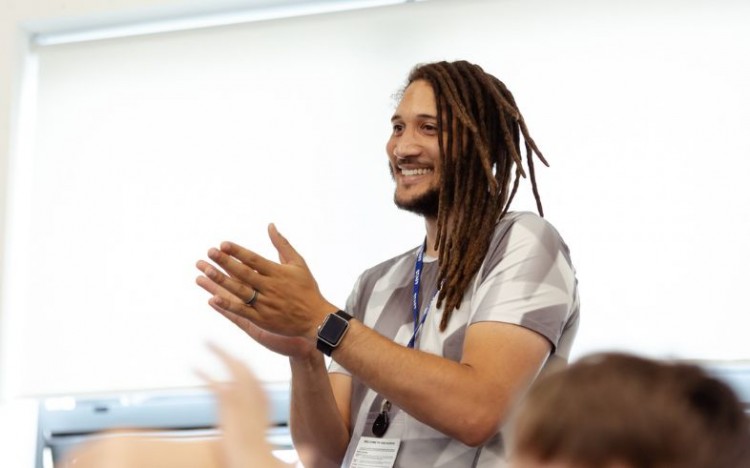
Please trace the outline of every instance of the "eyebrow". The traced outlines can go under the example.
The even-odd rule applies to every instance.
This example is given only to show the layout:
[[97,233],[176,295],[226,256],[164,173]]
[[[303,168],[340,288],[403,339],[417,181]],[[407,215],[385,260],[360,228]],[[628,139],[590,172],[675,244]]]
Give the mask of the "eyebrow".
[[[436,115],[428,114],[418,114],[416,117],[420,119],[430,119],[437,120],[437,119]],[[391,122],[398,120],[402,120],[402,117],[398,114],[394,114],[391,118]]]

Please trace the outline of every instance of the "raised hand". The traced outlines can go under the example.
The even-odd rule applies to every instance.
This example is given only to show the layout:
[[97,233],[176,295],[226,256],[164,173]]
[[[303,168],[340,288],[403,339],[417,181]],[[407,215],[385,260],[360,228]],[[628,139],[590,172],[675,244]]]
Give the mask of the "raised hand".
[[[338,310],[321,295],[316,282],[303,258],[277,230],[274,225],[269,225],[269,236],[279,255],[280,263],[273,262],[235,243],[223,242],[218,249],[209,249],[208,256],[219,268],[201,259],[196,266],[206,276],[198,276],[196,283],[212,295],[209,305],[232,320],[231,314],[246,319],[259,330],[253,328],[246,322],[233,321],[256,339],[262,339],[270,345],[279,345],[271,337],[262,335],[261,331],[285,337],[302,337],[314,346],[317,328],[327,314]],[[281,349],[288,349],[286,342]]]
[[208,345],[225,365],[230,375],[230,380],[226,382],[219,381],[199,371],[199,375],[209,386],[217,398],[220,435],[219,444],[223,468],[270,467],[278,467],[287,466],[271,454],[271,447],[266,438],[269,421],[267,398],[259,381],[243,363],[215,345]]

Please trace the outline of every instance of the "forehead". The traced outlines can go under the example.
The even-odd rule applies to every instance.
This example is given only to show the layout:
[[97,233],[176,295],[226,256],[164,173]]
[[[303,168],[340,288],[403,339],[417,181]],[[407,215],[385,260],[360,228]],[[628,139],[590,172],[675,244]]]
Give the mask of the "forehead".
[[436,115],[437,111],[434,92],[431,85],[426,80],[416,80],[409,85],[405,90],[396,110],[396,115],[404,117],[412,115]]

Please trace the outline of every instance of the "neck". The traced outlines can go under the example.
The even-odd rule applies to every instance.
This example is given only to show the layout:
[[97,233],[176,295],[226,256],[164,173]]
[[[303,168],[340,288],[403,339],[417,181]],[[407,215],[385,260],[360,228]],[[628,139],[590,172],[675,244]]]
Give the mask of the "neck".
[[438,251],[435,247],[435,243],[437,235],[437,218],[425,218],[426,238],[426,244],[427,242],[425,253],[426,255],[434,257],[438,257]]

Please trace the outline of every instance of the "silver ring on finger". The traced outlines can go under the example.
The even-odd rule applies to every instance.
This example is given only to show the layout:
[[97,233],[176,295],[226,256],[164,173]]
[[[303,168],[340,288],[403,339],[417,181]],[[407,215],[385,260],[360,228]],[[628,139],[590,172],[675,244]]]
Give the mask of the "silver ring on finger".
[[251,297],[244,302],[246,306],[253,307],[257,299],[258,293],[257,289],[253,289],[253,293],[252,293]]

